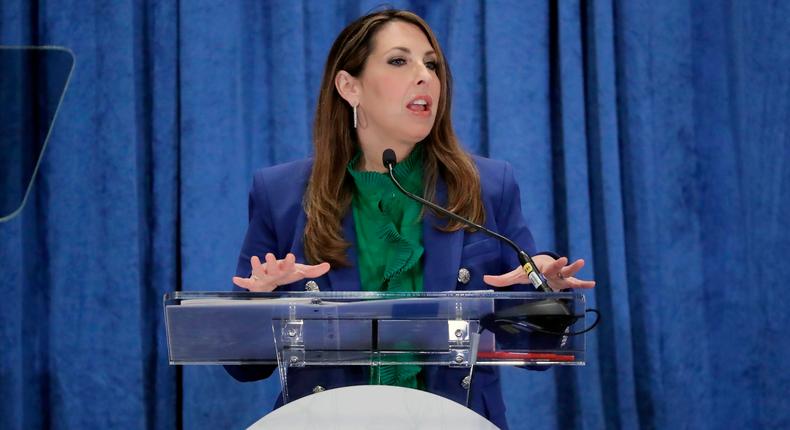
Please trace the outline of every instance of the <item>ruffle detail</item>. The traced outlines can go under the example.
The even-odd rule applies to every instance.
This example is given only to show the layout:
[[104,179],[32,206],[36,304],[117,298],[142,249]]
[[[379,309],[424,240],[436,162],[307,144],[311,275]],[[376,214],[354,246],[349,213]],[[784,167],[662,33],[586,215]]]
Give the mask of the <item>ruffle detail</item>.
[[393,254],[386,262],[384,271],[385,287],[385,291],[390,291],[395,292],[408,290],[403,287],[401,280],[402,275],[411,270],[416,266],[423,254],[424,250],[422,246],[413,243],[404,238],[396,229],[392,222],[388,222],[382,226],[382,230],[380,234],[380,238],[388,242],[393,249]]
[[[371,368],[371,374],[370,383],[376,385],[383,385],[398,386],[417,389],[421,388],[418,376],[423,367],[417,365],[385,365],[383,366],[376,366]],[[410,354],[409,357],[404,357],[404,360],[414,358]]]
[[[422,269],[419,264],[424,252],[422,241],[422,206],[401,193],[392,182],[389,175],[377,172],[362,172],[353,169],[362,153],[358,153],[346,168],[353,179],[356,188],[352,205],[357,236],[358,261],[363,290],[371,291],[410,292],[423,290]],[[371,366],[370,383],[425,389],[420,376],[421,366],[412,364]],[[413,194],[422,195],[422,145],[417,145],[409,156],[395,166],[394,173],[400,183]],[[396,357],[397,362],[410,363],[418,358],[413,354],[403,354]]]

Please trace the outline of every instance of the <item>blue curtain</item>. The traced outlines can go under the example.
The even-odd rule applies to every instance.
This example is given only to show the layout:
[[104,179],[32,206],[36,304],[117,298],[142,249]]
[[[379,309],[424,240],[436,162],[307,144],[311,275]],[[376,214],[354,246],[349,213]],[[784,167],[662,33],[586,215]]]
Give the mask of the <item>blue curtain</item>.
[[[784,363],[790,353],[785,283],[790,270],[790,164],[790,3],[761,1],[537,0],[533,1],[394,1],[392,6],[412,9],[430,22],[445,50],[455,78],[453,118],[459,135],[469,151],[513,162],[521,185],[523,210],[541,248],[588,259],[582,276],[599,282],[587,299],[604,313],[603,324],[587,337],[588,365],[543,372],[504,370],[504,388],[511,428],[790,428],[789,374]],[[72,48],[78,62],[32,194],[22,214],[0,228],[0,428],[239,428],[268,412],[279,389],[277,380],[248,384],[236,383],[217,366],[172,367],[167,364],[161,300],[166,291],[228,290],[246,223],[246,194],[255,168],[310,155],[310,129],[323,63],[334,37],[348,22],[379,5],[379,1],[230,2],[213,0],[103,1],[3,0],[0,10],[0,44],[56,44]]]

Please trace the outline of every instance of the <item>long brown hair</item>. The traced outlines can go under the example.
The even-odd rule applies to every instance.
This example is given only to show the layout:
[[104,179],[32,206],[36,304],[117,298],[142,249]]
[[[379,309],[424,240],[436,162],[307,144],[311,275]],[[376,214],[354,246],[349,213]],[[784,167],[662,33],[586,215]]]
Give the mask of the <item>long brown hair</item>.
[[[449,68],[435,36],[425,21],[411,12],[399,10],[384,10],[361,17],[346,27],[339,35],[331,48],[323,74],[313,132],[314,160],[304,202],[307,218],[304,236],[305,255],[311,264],[326,261],[336,266],[349,266],[346,253],[350,243],[343,238],[342,221],[352,202],[353,182],[345,169],[357,150],[357,138],[353,131],[350,107],[335,88],[334,81],[338,72],[344,70],[356,78],[360,75],[373,48],[373,37],[384,24],[393,21],[400,21],[412,24],[421,29],[428,39],[437,57],[436,73],[442,85],[434,126],[422,143],[424,147],[424,196],[430,200],[434,196],[437,179],[441,177],[446,182],[448,195],[447,209],[482,225],[485,215],[482,201],[479,176],[471,157],[460,147],[451,122],[451,104],[452,84]],[[441,230],[454,231],[465,227],[456,221],[450,221]]]

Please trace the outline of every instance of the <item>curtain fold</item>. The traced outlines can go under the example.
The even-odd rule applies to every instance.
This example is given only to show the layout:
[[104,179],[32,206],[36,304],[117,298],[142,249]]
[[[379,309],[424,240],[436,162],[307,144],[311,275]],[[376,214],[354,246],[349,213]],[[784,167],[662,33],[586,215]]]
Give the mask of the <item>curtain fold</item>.
[[[587,366],[541,372],[503,368],[503,387],[511,428],[790,428],[789,373],[782,364],[790,349],[784,333],[790,324],[783,285],[790,272],[782,257],[790,254],[790,55],[790,5],[784,2],[648,0],[568,1],[413,1],[392,2],[422,15],[437,33],[454,76],[453,122],[463,145],[472,152],[511,162],[520,185],[523,210],[540,248],[587,260],[581,276],[599,282],[586,300],[604,313],[601,325],[587,336]],[[247,426],[269,411],[280,388],[278,380],[239,384],[216,366],[169,367],[161,309],[164,292],[228,290],[246,223],[247,194],[254,169],[310,155],[312,119],[326,56],[335,37],[348,22],[380,5],[373,1],[234,2],[161,0],[97,2],[5,0],[0,8],[0,45],[64,45],[76,54],[76,67],[25,210],[0,228],[0,428],[222,428]]]

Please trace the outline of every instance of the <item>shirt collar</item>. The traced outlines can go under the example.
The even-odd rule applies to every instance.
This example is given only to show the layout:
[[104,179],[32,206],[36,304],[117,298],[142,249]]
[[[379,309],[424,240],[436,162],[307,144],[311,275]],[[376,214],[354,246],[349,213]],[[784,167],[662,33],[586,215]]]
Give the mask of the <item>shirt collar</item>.
[[[423,169],[423,151],[422,144],[418,143],[407,157],[402,161],[395,165],[393,172],[398,181],[409,191],[418,195],[423,195],[422,183]],[[358,191],[365,194],[379,194],[390,190],[395,187],[387,173],[364,171],[360,171],[354,168],[362,155],[362,151],[358,151],[357,153],[347,165],[347,170],[353,179]]]

